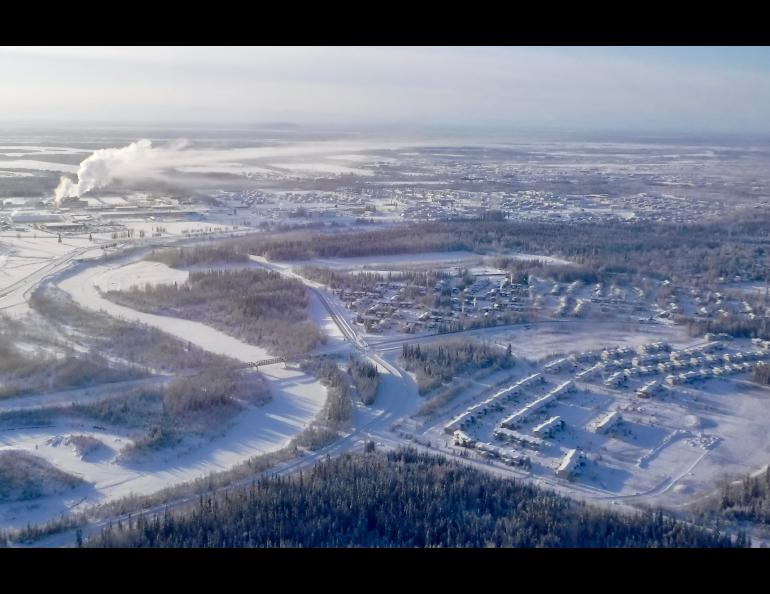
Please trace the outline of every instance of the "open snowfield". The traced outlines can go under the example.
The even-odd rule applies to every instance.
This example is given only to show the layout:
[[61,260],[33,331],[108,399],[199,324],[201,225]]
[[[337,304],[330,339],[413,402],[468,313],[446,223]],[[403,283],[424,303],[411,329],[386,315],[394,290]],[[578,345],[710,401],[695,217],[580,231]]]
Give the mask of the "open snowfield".
[[66,255],[84,247],[92,245],[87,238],[69,237],[63,239],[62,243],[58,243],[58,235],[41,231],[24,231],[24,232],[0,234],[0,280],[0,291],[6,289],[37,271],[49,265],[52,259]]
[[155,231],[159,227],[163,229],[163,236],[181,236],[189,234],[200,233],[200,234],[212,232],[219,233],[246,229],[245,227],[235,226],[231,224],[211,221],[190,221],[184,220],[178,221],[156,220],[158,221],[136,220],[122,220],[121,224],[137,233],[143,230],[149,238]]
[[[29,521],[44,520],[57,515],[77,502],[85,504],[100,503],[131,494],[150,494],[163,488],[190,481],[214,472],[226,470],[254,456],[274,451],[288,444],[317,414],[325,399],[325,389],[313,378],[299,371],[281,369],[283,377],[279,379],[272,375],[270,384],[273,400],[262,407],[250,408],[241,413],[221,436],[189,445],[189,451],[160,452],[150,461],[126,465],[115,460],[119,450],[131,442],[128,432],[96,430],[89,425],[63,422],[43,429],[20,429],[0,432],[0,449],[21,449],[42,457],[60,469],[80,477],[93,485],[48,500],[0,505],[0,523],[5,526],[23,526]],[[48,444],[53,435],[92,435],[107,446],[100,452],[82,459],[72,448]]]
[[481,255],[466,251],[450,251],[448,252],[430,252],[410,254],[384,255],[379,255],[355,257],[325,258],[316,258],[276,263],[277,266],[283,267],[296,268],[304,266],[319,266],[338,269],[373,268],[388,266],[423,264],[439,264],[443,265],[452,264],[461,264],[480,261]]
[[32,173],[12,170],[4,170],[0,169],[0,178],[17,178],[32,177],[36,174]]
[[600,349],[613,346],[637,346],[641,344],[658,341],[669,342],[679,348],[683,348],[704,340],[689,337],[682,327],[659,324],[635,324],[624,322],[611,322],[572,320],[568,321],[537,322],[505,329],[488,328],[479,333],[500,344],[511,344],[513,354],[533,360],[540,360],[560,354]]
[[180,172],[187,173],[212,174],[219,174],[221,173],[239,175],[253,175],[278,176],[278,172],[274,170],[253,165],[245,165],[237,163],[220,163],[215,165],[197,165],[185,166],[177,168]]
[[697,425],[692,431],[718,435],[721,439],[717,446],[694,467],[682,476],[677,483],[658,496],[659,503],[674,506],[682,505],[694,497],[705,495],[715,489],[715,481],[726,474],[741,475],[752,473],[765,467],[770,456],[770,435],[767,430],[770,419],[770,389],[739,379],[714,380],[697,389],[682,391],[694,400],[688,406]]
[[50,171],[66,173],[76,173],[78,170],[78,166],[68,164],[51,162],[29,159],[17,159],[13,160],[0,160],[0,168],[5,169],[14,169],[37,170]]
[[[357,257],[317,258],[276,263],[277,266],[296,268],[304,266],[318,266],[341,270],[350,269],[358,269],[377,270],[380,266],[380,271],[391,269],[396,269],[400,266],[409,267],[420,265],[433,265],[442,267],[459,266],[472,268],[476,265],[483,264],[488,258],[482,255],[464,250],[455,251],[411,253],[403,254],[363,256]],[[542,261],[548,264],[560,264],[567,265],[572,264],[565,260],[553,257],[540,255],[515,253],[504,256],[520,260],[535,260]]]
[[316,173],[338,175],[349,174],[363,176],[370,176],[375,173],[371,170],[346,166],[335,163],[318,162],[312,163],[305,162],[289,163],[273,163],[272,166],[282,169],[304,173]]
[[54,146],[18,145],[2,145],[0,148],[0,156],[17,157],[25,156],[29,155],[34,156],[54,155],[77,154],[89,154],[93,151],[86,149],[82,149],[70,147]]
[[346,344],[344,336],[341,331],[315,293],[310,292],[309,297],[308,316],[311,322],[316,325],[327,338],[327,344],[319,346],[317,350],[332,351],[342,347]]
[[171,268],[164,263],[145,260],[141,260],[118,268],[108,269],[94,280],[94,286],[103,292],[114,291],[123,291],[146,285],[182,283],[186,282],[190,272]]

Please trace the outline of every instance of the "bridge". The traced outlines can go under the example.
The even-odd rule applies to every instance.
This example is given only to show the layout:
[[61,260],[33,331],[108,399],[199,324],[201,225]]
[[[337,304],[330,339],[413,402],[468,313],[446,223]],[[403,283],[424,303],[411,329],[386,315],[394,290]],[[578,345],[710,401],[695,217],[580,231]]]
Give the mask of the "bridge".
[[273,357],[251,362],[245,364],[245,367],[249,367],[258,368],[262,366],[272,365],[280,363],[284,363],[284,365],[291,363],[298,363],[304,360],[317,358],[323,356],[324,353],[313,354],[309,353],[301,353],[289,355]]
[[283,362],[285,365],[287,361],[287,357],[275,357],[248,363],[248,366],[256,368],[259,368],[260,366],[271,365]]

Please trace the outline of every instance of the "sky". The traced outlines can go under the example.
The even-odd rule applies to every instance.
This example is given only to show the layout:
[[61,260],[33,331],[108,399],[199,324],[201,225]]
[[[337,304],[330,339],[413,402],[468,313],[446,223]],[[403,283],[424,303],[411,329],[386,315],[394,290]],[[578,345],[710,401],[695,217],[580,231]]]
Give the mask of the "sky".
[[0,119],[4,122],[107,122],[124,125],[138,122],[187,123],[263,123],[332,124],[418,127],[431,126],[607,131],[770,133],[770,47],[34,47],[0,47]]

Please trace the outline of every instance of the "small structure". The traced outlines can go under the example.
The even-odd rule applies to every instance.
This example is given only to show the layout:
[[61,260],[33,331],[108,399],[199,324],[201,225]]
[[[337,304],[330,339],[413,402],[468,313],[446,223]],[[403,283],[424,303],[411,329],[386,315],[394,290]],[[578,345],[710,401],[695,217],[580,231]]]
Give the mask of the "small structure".
[[584,455],[578,449],[569,449],[562,459],[560,464],[556,470],[556,477],[568,479],[574,475],[579,467],[584,463]]
[[548,393],[527,404],[502,421],[500,425],[504,428],[515,427],[530,415],[546,406],[566,393],[575,391],[575,383],[571,380],[567,380]]
[[563,428],[564,426],[564,420],[559,416],[554,416],[534,427],[532,431],[535,436],[542,437],[550,437],[555,432]]
[[614,429],[621,420],[622,422],[622,417],[618,411],[611,411],[597,422],[594,426],[594,432],[605,434]]
[[652,380],[642,386],[636,390],[636,395],[642,398],[648,398],[652,396],[658,392],[660,388],[660,383],[656,380]]
[[544,366],[543,370],[547,372],[557,373],[562,371],[567,367],[574,368],[574,364],[567,358],[560,358],[549,363]]
[[457,429],[462,429],[466,427],[468,423],[473,422],[476,415],[485,415],[491,410],[502,410],[503,402],[507,401],[514,396],[520,394],[522,389],[538,381],[543,381],[543,376],[538,372],[520,380],[508,387],[499,390],[491,396],[484,400],[470,407],[443,428],[446,433],[451,434]]
[[623,371],[617,371],[608,377],[603,383],[607,386],[614,386],[616,387],[622,385],[626,381],[626,377]]
[[495,437],[501,439],[534,449],[538,449],[546,444],[546,442],[540,438],[527,435],[519,432],[504,428],[497,428],[493,433]]
[[453,444],[458,446],[465,447],[473,447],[475,441],[467,434],[460,430],[456,430],[453,435]]
[[577,373],[575,377],[576,379],[585,381],[593,377],[598,374],[604,369],[604,365],[601,363],[597,363],[591,367],[582,371]]

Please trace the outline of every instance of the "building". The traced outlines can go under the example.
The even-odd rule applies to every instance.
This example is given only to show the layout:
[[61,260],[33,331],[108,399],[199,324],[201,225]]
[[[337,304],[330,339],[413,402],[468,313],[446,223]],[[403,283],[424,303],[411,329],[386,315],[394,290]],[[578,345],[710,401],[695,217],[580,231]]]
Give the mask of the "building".
[[547,443],[542,439],[524,434],[519,432],[504,428],[496,428],[493,434],[496,438],[515,443],[519,445],[533,449],[538,449]]
[[543,368],[544,371],[557,373],[563,370],[568,367],[573,369],[574,364],[566,358],[561,358],[548,363]]
[[562,459],[556,470],[556,476],[560,478],[570,479],[576,473],[578,469],[584,462],[584,456],[578,449],[569,449]]
[[586,381],[599,374],[604,369],[604,365],[601,363],[597,363],[591,367],[580,372],[575,375],[576,379]]
[[626,377],[623,371],[617,371],[608,377],[604,382],[605,386],[613,386],[617,387],[621,385],[626,382]]
[[594,428],[594,432],[597,433],[606,434],[616,427],[621,420],[622,422],[622,417],[618,411],[611,411],[595,423]]
[[540,373],[535,373],[520,380],[510,386],[497,391],[497,392],[485,400],[470,407],[443,428],[446,433],[451,434],[458,429],[463,429],[470,423],[474,421],[476,415],[485,415],[491,410],[501,410],[504,402],[516,395],[520,394],[523,388],[535,383],[545,381]]
[[460,430],[456,430],[453,435],[453,444],[458,446],[465,447],[473,447],[475,441],[467,434]]
[[569,392],[575,391],[575,383],[571,380],[567,380],[543,396],[527,404],[502,421],[500,425],[504,428],[515,427],[530,415],[546,406],[558,398]]
[[553,416],[533,428],[532,433],[539,437],[550,437],[557,431],[564,427],[564,420],[559,416]]
[[656,380],[652,380],[642,386],[636,390],[636,395],[642,398],[648,398],[654,395],[658,392],[660,388],[660,383]]

